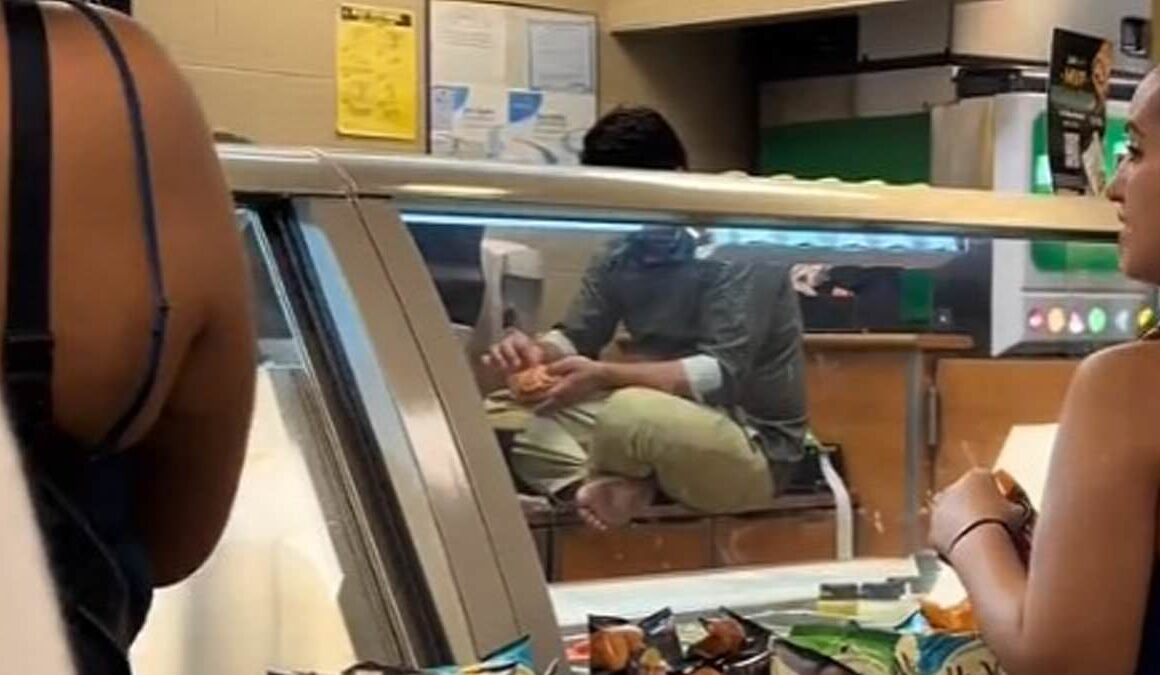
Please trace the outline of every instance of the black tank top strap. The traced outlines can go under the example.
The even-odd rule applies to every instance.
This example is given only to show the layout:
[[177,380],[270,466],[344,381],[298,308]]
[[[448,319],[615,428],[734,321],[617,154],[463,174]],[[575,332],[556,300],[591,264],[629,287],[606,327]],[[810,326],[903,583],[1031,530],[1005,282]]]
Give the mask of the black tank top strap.
[[9,45],[11,126],[10,142],[8,283],[3,368],[7,399],[17,437],[25,447],[52,429],[53,343],[50,306],[52,143],[51,88],[46,30],[39,6],[22,2],[4,2],[4,13]]
[[120,447],[127,431],[140,414],[151,394],[159,372],[164,346],[170,308],[163,277],[151,168],[140,97],[136,82],[120,43],[104,18],[87,3],[80,0],[65,0],[85,16],[100,36],[117,70],[129,118],[132,148],[135,162],[135,176],[141,201],[142,231],[148,265],[150,288],[154,305],[154,315],[151,330],[151,339],[146,370],[129,406],[108,432],[102,444],[113,451]]
[[164,341],[167,306],[161,274],[153,199],[137,92],[120,46],[101,16],[83,4],[67,0],[91,21],[104,40],[118,70],[130,112],[153,295],[157,307],[147,370],[126,412],[118,419],[103,442],[93,445],[81,443],[56,427],[53,410],[54,345],[51,318],[51,266],[53,125],[50,55],[44,16],[36,0],[1,0],[8,41],[10,114],[9,239],[3,362],[0,366],[6,401],[24,461],[31,496],[44,539],[76,663],[82,675],[128,675],[127,649],[142,625],[151,600],[152,584],[148,559],[133,519],[134,461],[128,452],[118,452],[125,432],[138,415],[154,386]]
[[[34,1],[5,3],[18,30],[9,29],[11,61],[28,65],[12,69],[11,196],[9,208],[10,228],[7,320],[4,335],[6,356],[3,373],[18,437],[52,425],[52,383],[54,340],[52,335],[50,302],[51,284],[51,165],[52,151],[51,84],[43,19]],[[137,186],[141,202],[142,225],[154,313],[145,373],[125,411],[120,415],[98,446],[115,452],[151,396],[160,368],[170,311],[162,269],[154,193],[139,92],[120,43],[102,16],[82,1],[66,0],[89,20],[101,37],[117,70],[128,112]]]

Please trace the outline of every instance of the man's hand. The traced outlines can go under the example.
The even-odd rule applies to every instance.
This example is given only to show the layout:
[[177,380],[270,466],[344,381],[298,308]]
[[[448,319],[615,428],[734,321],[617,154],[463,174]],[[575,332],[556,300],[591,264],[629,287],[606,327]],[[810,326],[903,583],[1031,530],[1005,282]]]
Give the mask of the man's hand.
[[508,332],[502,340],[493,346],[483,358],[484,365],[506,375],[517,373],[542,364],[546,356],[543,347],[536,341],[520,331],[513,329]]
[[561,379],[547,394],[538,409],[544,411],[556,410],[584,401],[596,392],[609,387],[605,364],[582,356],[570,356],[557,361],[548,366],[547,370],[550,375]]

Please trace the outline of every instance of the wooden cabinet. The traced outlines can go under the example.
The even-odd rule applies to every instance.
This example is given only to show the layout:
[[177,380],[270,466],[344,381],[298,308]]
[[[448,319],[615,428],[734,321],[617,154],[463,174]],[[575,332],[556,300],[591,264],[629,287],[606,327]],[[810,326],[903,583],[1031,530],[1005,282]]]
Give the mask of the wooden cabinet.
[[717,516],[694,513],[676,505],[655,506],[639,521],[624,529],[604,532],[596,531],[581,524],[574,514],[542,510],[528,516],[547,578],[552,581],[578,581],[743,566],[815,562],[835,559],[836,525],[833,498],[827,494],[785,496],[769,510],[741,515]]
[[940,435],[934,470],[933,484],[940,490],[972,467],[993,465],[1013,424],[1056,423],[1069,384],[1079,363],[1078,359],[1031,360],[1027,359],[947,359],[940,362],[937,372],[937,384],[940,401]]
[[911,554],[924,545],[921,511],[929,486],[932,445],[930,416],[937,358],[971,349],[971,339],[955,335],[892,334],[812,334],[806,336],[808,405],[811,427],[822,442],[841,446],[847,484],[858,500],[855,515],[856,553],[860,556],[889,557]]
[[826,561],[835,560],[836,523],[833,509],[819,509],[789,514],[772,514],[755,517],[723,517],[716,520],[713,536],[713,554],[717,567],[733,567]]
[[599,532],[579,524],[563,527],[557,531],[555,552],[556,556],[554,578],[563,581],[574,581],[706,569],[712,567],[711,542],[712,525],[709,518],[683,522],[666,522],[635,524],[619,531]]
[[[927,497],[971,467],[992,465],[1012,425],[1055,422],[1078,360],[972,359],[954,357],[972,346],[968,339],[958,336],[891,335],[814,335],[807,336],[807,380],[811,426],[823,443],[841,445],[847,484],[855,499],[855,554],[864,557],[894,557],[908,554],[925,547],[925,508]],[[573,581],[727,567],[811,562],[834,559],[836,527],[832,497],[825,494],[808,497],[786,497],[771,511],[735,516],[700,516],[675,506],[657,507],[641,522],[617,532],[594,532],[568,516],[532,519],[532,528],[550,580]]]

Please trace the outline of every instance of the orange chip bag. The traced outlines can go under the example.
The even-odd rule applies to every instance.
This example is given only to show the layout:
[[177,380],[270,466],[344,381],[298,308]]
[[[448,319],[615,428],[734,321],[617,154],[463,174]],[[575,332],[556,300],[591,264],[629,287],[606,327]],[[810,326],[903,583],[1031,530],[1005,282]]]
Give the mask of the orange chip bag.
[[978,628],[970,601],[965,600],[951,607],[944,607],[928,601],[924,600],[920,603],[922,614],[933,629],[953,633],[973,633],[978,632]]

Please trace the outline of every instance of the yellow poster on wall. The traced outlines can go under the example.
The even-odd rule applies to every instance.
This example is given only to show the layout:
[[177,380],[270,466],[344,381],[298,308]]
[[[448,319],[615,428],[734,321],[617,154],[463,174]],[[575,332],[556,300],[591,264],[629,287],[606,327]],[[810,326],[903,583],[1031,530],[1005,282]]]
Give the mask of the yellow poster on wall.
[[414,141],[418,135],[418,74],[415,18],[413,13],[383,8],[344,4],[339,9],[337,32],[336,78],[337,82],[337,131],[344,135]]

